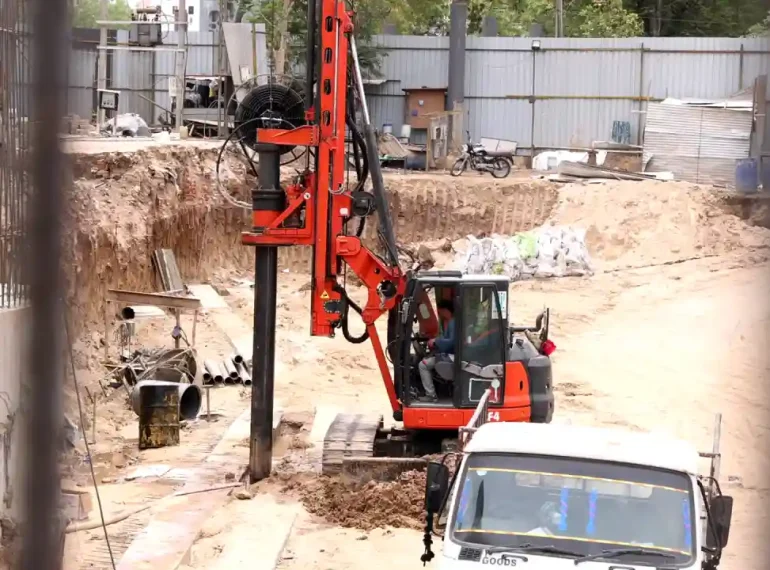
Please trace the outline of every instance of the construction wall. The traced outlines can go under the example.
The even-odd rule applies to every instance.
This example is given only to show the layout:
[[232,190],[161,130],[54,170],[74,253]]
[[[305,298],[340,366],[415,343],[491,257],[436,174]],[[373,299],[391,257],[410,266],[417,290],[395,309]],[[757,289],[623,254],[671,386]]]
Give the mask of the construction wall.
[[[485,137],[515,140],[523,151],[533,145],[538,148],[585,147],[598,140],[610,140],[614,121],[630,122],[631,144],[640,144],[647,98],[657,100],[667,97],[723,98],[751,85],[759,74],[770,74],[770,38],[723,39],[713,38],[540,39],[541,50],[532,52],[532,38],[469,37],[467,41],[465,96],[466,122],[474,139]],[[387,36],[375,38],[386,54],[382,67],[385,83],[368,87],[368,98],[376,124],[391,123],[398,134],[405,117],[403,90],[418,87],[447,87],[449,39],[444,37]],[[770,126],[764,144],[770,149]]]
[[[658,100],[667,97],[723,98],[752,85],[757,75],[770,74],[770,38],[704,38],[540,39],[541,50],[532,52],[532,38],[468,37],[466,50],[465,95],[466,122],[475,140],[485,137],[516,141],[523,152],[532,146],[539,148],[586,147],[596,140],[610,140],[614,121],[630,123],[630,143],[641,144],[647,99]],[[405,89],[448,87],[449,38],[445,37],[400,36],[386,35],[373,39],[384,51],[382,84],[366,86],[372,115],[378,127],[389,122],[398,136],[405,119]],[[126,93],[120,103],[124,112],[137,112],[151,123],[162,110],[146,99],[168,109],[168,79],[174,72],[174,52],[130,53],[123,51],[112,54],[109,64],[110,86]],[[96,45],[80,43],[71,53],[69,112],[90,118],[96,81]],[[189,53],[186,73],[191,76],[213,76],[218,72],[219,40],[215,32],[188,33]],[[258,27],[258,74],[268,73],[263,26]],[[176,46],[176,34],[170,31],[164,39],[166,46]],[[765,146],[770,151],[770,121],[766,122]],[[125,43],[127,31],[118,32],[118,43]]]
[[[121,91],[120,113],[137,113],[150,124],[156,124],[158,116],[171,106],[169,91],[169,78],[175,76],[176,52],[178,37],[177,32],[169,31],[162,36],[163,46],[154,51],[143,51],[109,50],[107,58],[108,88]],[[94,113],[98,55],[98,30],[76,30],[69,67],[68,113],[89,119]],[[226,49],[217,32],[204,31],[187,33],[188,50],[187,54],[186,73],[189,78],[209,78],[228,72]],[[254,40],[257,47],[257,65],[256,76],[269,74],[264,24],[257,24],[254,29]],[[110,31],[110,42],[125,46],[128,41],[128,30]],[[212,109],[212,120],[217,121],[217,109]]]
[[17,308],[15,309],[0,309],[0,377],[0,500],[0,514],[11,514],[15,519],[19,512],[22,493],[20,488],[21,480],[20,467],[24,446],[19,443],[19,437],[21,422],[18,411],[23,376],[28,360],[26,351],[29,332],[30,308]]

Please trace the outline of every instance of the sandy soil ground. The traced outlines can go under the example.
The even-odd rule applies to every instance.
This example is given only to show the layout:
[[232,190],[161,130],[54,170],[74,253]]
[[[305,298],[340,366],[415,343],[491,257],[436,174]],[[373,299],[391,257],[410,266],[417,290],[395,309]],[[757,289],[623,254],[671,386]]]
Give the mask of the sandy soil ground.
[[[516,283],[512,288],[511,312],[517,321],[530,322],[545,304],[552,309],[552,336],[558,348],[554,358],[558,421],[664,431],[709,449],[715,412],[724,414],[722,482],[736,500],[731,543],[722,566],[725,570],[756,569],[770,552],[760,533],[767,521],[763,513],[770,486],[762,477],[770,467],[770,406],[766,347],[770,336],[770,304],[767,298],[770,230],[749,225],[729,211],[711,189],[671,183],[613,183],[559,188],[529,182],[509,189],[492,188],[477,179],[469,180],[461,204],[437,198],[436,184],[455,185],[446,191],[459,193],[459,182],[436,176],[412,177],[406,181],[390,175],[389,183],[399,197],[398,226],[419,224],[432,203],[456,212],[460,228],[451,239],[462,237],[462,232],[486,233],[529,228],[545,223],[571,223],[585,228],[598,271],[592,277]],[[276,396],[294,424],[276,448],[278,479],[255,490],[312,508],[301,510],[279,568],[286,570],[418,568],[422,539],[412,519],[345,520],[345,504],[326,501],[338,511],[335,517],[324,517],[322,492],[306,474],[306,435],[315,406],[331,405],[389,416],[387,401],[369,345],[349,345],[342,339],[309,338],[307,276],[301,265],[284,260],[278,302],[278,351],[283,367],[276,381]],[[185,447],[139,458],[135,449],[134,419],[125,408],[125,395],[115,391],[101,406],[97,424],[100,477],[116,477],[133,463],[184,462]],[[205,276],[230,291],[226,302],[249,324],[253,291],[240,277],[248,277],[247,262],[230,254],[217,269],[210,265],[225,242],[216,242]],[[211,568],[240,508],[238,501],[224,506],[193,548],[191,567],[200,570]],[[225,387],[211,397],[225,422],[244,409],[247,391]],[[83,367],[96,375],[99,334],[86,317],[79,347]],[[198,328],[202,355],[221,355],[228,347],[208,316]],[[447,222],[410,234],[410,241],[428,241],[445,233]],[[160,322],[145,332],[149,343],[160,343],[171,327]],[[200,423],[190,428],[186,437],[193,443],[218,427]],[[182,253],[185,278],[202,278]],[[90,269],[106,267],[94,252],[88,256]],[[72,569],[78,568],[79,549],[72,547]],[[370,499],[373,511],[391,501]],[[405,491],[402,498],[413,503],[419,499]],[[75,295],[79,304],[88,305],[84,295]],[[472,229],[474,217],[486,224]],[[237,220],[227,218],[226,226],[233,229]],[[376,528],[381,523],[407,528]],[[417,210],[416,223],[409,218]]]

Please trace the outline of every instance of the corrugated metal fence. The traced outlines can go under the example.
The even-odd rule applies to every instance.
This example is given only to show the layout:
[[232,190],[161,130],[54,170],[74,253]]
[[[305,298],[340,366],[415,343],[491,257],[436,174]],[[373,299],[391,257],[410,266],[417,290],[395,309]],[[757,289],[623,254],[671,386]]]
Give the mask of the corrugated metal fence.
[[[532,38],[491,38],[471,37],[467,39],[466,76],[466,124],[475,140],[485,137],[515,140],[522,147],[586,147],[593,141],[610,139],[614,121],[625,121],[631,124],[631,142],[636,143],[643,131],[647,97],[656,100],[668,97],[722,98],[751,85],[759,74],[770,74],[770,38],[737,39],[705,38],[541,39],[541,50],[532,52]],[[425,87],[443,88],[447,87],[449,38],[398,36],[381,36],[376,39],[387,54],[382,67],[387,83],[369,88],[369,100],[378,123],[391,123],[397,133],[405,119],[403,89]]]
[[[586,147],[596,140],[610,140],[614,121],[630,122],[632,143],[641,141],[647,99],[657,100],[668,97],[722,98],[750,85],[759,74],[770,74],[770,38],[733,39],[709,38],[540,39],[542,49],[533,53],[531,38],[493,38],[469,37],[467,43],[466,72],[466,122],[474,139],[486,137],[518,141],[520,147]],[[379,36],[374,39],[386,53],[382,66],[386,83],[368,88],[372,115],[378,124],[391,123],[397,133],[405,120],[404,88],[447,87],[449,39],[444,37]],[[151,119],[158,115],[152,104],[137,95],[155,99],[158,104],[168,107],[167,79],[173,72],[173,53],[114,53],[113,86],[130,93],[128,109]],[[212,32],[188,33],[190,51],[187,68],[190,75],[215,75],[217,35]],[[73,55],[71,76],[79,82],[73,90],[94,89],[96,50],[77,49]],[[70,96],[70,111],[83,116],[91,116],[90,96]],[[164,43],[176,43],[175,34],[170,32]],[[765,142],[770,143],[770,121]]]
[[30,148],[27,115],[30,110],[30,94],[31,58],[26,39],[28,34],[22,31],[21,23],[24,19],[25,2],[12,2],[0,0],[0,310],[24,305],[27,292],[23,269],[26,257],[26,236],[27,224],[26,207],[30,189],[29,174],[25,166]]
[[[170,109],[169,78],[174,76],[177,53],[173,51],[141,51],[109,50],[107,55],[108,69],[108,87],[122,92],[120,104],[121,112],[139,113],[148,123],[156,123],[161,109]],[[97,82],[98,30],[78,30],[77,40],[73,45],[70,67],[70,86],[68,96],[68,112],[89,119],[94,113],[95,98],[94,94]],[[218,58],[226,58],[225,49],[219,50],[218,32],[189,32],[187,36],[188,49],[186,67],[188,77],[208,77],[217,76],[222,68]],[[110,34],[110,43],[125,45],[128,41],[128,31],[119,30]],[[177,32],[169,31],[163,37],[163,47],[177,47]]]

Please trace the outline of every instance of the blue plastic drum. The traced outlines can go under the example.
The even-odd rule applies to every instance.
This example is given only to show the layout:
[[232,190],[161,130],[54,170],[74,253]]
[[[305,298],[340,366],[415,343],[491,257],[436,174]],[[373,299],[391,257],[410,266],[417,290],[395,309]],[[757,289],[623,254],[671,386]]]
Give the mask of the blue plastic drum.
[[752,157],[745,159],[740,159],[736,160],[735,183],[737,191],[744,193],[753,193],[758,191],[759,180],[758,165],[758,161]]

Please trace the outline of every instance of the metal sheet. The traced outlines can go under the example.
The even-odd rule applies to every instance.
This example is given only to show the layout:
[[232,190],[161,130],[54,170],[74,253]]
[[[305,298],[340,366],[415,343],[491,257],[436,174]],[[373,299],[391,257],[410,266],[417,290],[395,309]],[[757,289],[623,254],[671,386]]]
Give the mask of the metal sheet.
[[645,133],[644,153],[652,155],[648,169],[654,171],[671,171],[677,179],[698,183],[733,186],[734,182],[735,159],[748,157],[753,116],[743,111],[674,105],[651,104],[648,109]]
[[[646,104],[634,99],[640,96],[722,99],[750,85],[758,74],[770,73],[770,38],[541,38],[541,50],[533,58],[530,38],[494,37],[468,37],[467,42],[465,89],[467,122],[473,138],[490,137],[518,141],[521,149],[531,144],[531,105],[526,98],[533,93],[532,80],[535,76],[535,95],[542,98],[536,103],[534,144],[539,147],[585,146],[595,140],[610,140],[613,121],[630,121],[632,141],[638,142],[639,129],[643,130]],[[391,124],[398,135],[404,120],[404,88],[446,85],[448,76],[448,37],[384,36],[373,38],[384,52],[381,68],[383,83],[366,85],[374,125]],[[137,95],[152,97],[161,106],[169,108],[167,77],[174,75],[174,52],[155,52],[153,67],[148,63],[150,55],[118,52],[113,76],[131,79],[121,87],[133,89],[121,102],[125,112],[138,112],[149,121],[160,111]],[[73,51],[71,108],[77,108],[82,117],[93,95],[94,52]],[[212,32],[188,33],[189,50],[187,69],[189,75],[215,75],[217,35]],[[227,43],[231,67],[238,76],[241,65],[252,67],[251,24],[225,24],[241,28]],[[258,75],[267,73],[267,50],[263,24],[258,29]],[[163,43],[176,44],[175,32],[168,32]],[[770,150],[770,122],[766,122],[766,146]]]
[[[268,65],[266,35],[264,24],[232,23],[228,22],[222,24],[232,78],[236,87],[241,85],[251,77],[267,76],[270,70]],[[236,95],[239,99],[246,94],[237,91]],[[256,56],[254,52],[254,45],[256,41]],[[256,57],[256,70],[254,61]]]

